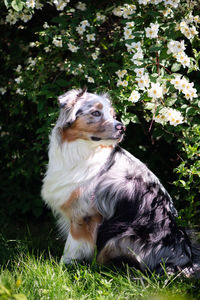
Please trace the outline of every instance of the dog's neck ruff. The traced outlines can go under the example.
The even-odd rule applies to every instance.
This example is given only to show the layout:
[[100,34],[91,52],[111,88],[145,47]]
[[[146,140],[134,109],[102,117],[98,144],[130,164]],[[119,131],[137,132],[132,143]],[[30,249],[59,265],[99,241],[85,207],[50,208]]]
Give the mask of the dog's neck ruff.
[[74,190],[78,187],[83,186],[99,172],[106,162],[112,150],[112,146],[108,143],[107,145],[101,145],[100,142],[92,142],[79,139],[73,142],[65,142],[60,144],[56,137],[55,133],[53,131],[51,138],[49,153],[49,162],[47,172],[45,177],[42,191],[42,195],[48,205],[55,209],[56,206],[62,205]]

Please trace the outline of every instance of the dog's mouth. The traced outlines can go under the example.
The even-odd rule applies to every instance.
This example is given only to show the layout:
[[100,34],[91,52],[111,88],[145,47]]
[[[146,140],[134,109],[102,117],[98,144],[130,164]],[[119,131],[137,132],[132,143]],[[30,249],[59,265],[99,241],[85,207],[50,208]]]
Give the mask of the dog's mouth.
[[91,140],[96,141],[100,141],[101,139],[101,138],[93,136],[92,135]]
[[90,137],[92,141],[96,141],[97,142],[101,140],[114,140],[112,141],[117,140],[121,139],[120,140],[123,138],[123,134],[121,133],[117,133],[119,134],[116,134],[112,136],[106,138],[102,138],[94,136],[92,136]]

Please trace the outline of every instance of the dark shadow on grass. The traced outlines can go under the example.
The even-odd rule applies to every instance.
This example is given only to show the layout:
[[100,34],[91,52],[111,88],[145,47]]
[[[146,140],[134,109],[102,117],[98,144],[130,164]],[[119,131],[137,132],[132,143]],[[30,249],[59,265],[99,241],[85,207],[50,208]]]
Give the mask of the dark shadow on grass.
[[0,221],[1,230],[0,235],[0,266],[5,266],[9,267],[9,265],[13,260],[17,260],[18,257],[24,254],[30,253],[34,255],[38,256],[42,254],[45,257],[49,257],[49,251],[53,257],[57,258],[61,257],[64,246],[64,241],[59,237],[59,233],[55,222],[53,217],[51,217],[49,213],[47,216],[44,215],[39,218],[35,218],[32,216],[27,216],[23,218],[13,220],[8,223],[4,222],[2,225]]

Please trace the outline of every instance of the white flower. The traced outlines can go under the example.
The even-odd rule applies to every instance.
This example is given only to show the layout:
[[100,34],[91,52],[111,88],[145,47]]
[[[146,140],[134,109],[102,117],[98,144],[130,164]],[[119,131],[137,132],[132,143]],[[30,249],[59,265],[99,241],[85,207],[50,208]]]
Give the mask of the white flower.
[[20,76],[14,79],[16,82],[18,84],[22,82],[23,82],[22,76]]
[[131,45],[134,50],[138,51],[142,51],[141,46],[141,42],[132,42]]
[[123,80],[123,82],[120,78],[117,82],[117,86],[121,86],[126,87],[128,86],[128,81],[127,80]]
[[0,93],[3,95],[6,93],[7,89],[6,87],[0,87]]
[[60,11],[64,10],[64,9],[67,5],[68,2],[69,4],[70,0],[63,0],[65,1],[61,0],[55,0],[53,1],[56,6],[56,9]]
[[146,5],[151,2],[150,1],[150,0],[138,0],[139,5],[140,4]]
[[170,107],[166,113],[166,118],[168,122],[169,120],[170,125],[176,126],[177,125],[183,123],[184,119],[182,115],[181,116],[181,112],[171,108]]
[[181,88],[181,84],[182,78],[181,80],[181,75],[176,75],[176,77],[170,81],[172,85],[173,83],[174,87],[180,91],[181,90],[180,86]]
[[136,80],[140,89],[144,90],[144,89],[149,87],[149,78],[148,74],[144,74],[143,76],[136,78]]
[[76,31],[80,34],[78,35],[83,35],[83,34],[85,31],[85,27],[84,27],[80,25],[76,27]]
[[157,113],[156,117],[155,115],[153,119],[155,120],[155,122],[163,125],[164,124],[167,122],[167,119],[165,115],[161,113],[161,110],[158,115]]
[[40,0],[36,0],[36,4],[35,8],[38,9],[42,10],[40,9],[42,9],[44,5],[40,2],[38,1]]
[[25,94],[24,91],[23,91],[19,88],[17,88],[16,93],[16,94],[23,95]]
[[52,43],[57,47],[62,47],[63,46],[62,42],[61,37],[54,37]]
[[20,65],[19,64],[15,70],[17,73],[20,73],[22,69],[22,66]]
[[157,24],[152,23],[151,22],[150,27],[145,28],[146,33],[146,37],[149,38],[157,38],[158,36],[159,25]]
[[82,11],[85,11],[87,9],[86,4],[82,2],[78,2],[77,6],[75,7],[78,9]]
[[142,49],[141,49],[135,53],[131,59],[132,62],[136,64],[135,61],[135,60],[142,59],[143,59],[144,56],[143,53]]
[[194,16],[194,22],[196,23],[200,23],[200,16],[199,15],[195,15],[197,16]]
[[90,25],[88,21],[89,20],[84,20],[80,22],[80,26],[84,28],[91,26]]
[[135,23],[133,21],[131,22],[127,22],[126,24],[126,28],[130,28],[134,27]]
[[98,12],[97,14],[96,12],[96,17],[97,21],[100,21],[105,22],[106,18],[106,16],[102,15]]
[[120,79],[124,77],[127,73],[127,70],[119,70],[115,72]]
[[86,35],[87,41],[87,42],[94,41],[95,41],[95,34],[94,33],[92,34],[88,34]]
[[68,47],[71,52],[77,52],[79,48],[79,47],[72,44],[73,43],[68,43]]
[[94,61],[95,60],[99,57],[98,56],[96,53],[92,53],[91,55]]
[[163,11],[163,15],[166,17],[173,17],[173,10],[171,8],[167,8],[167,9]]
[[32,42],[28,45],[31,47],[35,47],[36,45],[36,43],[34,42]]
[[164,0],[165,7],[166,6],[171,5],[172,7],[177,8],[180,1],[181,0]]
[[141,46],[141,42],[133,42],[130,44],[126,44],[126,45],[128,52],[132,52],[139,51],[141,52],[142,50]]
[[82,73],[84,72],[83,69],[83,68],[82,64],[78,64],[78,69],[77,70]]
[[162,98],[163,94],[163,90],[162,85],[161,87],[159,83],[151,83],[151,89],[148,90],[148,96],[155,99],[158,98]]
[[182,91],[184,95],[187,100],[193,100],[191,99],[196,98],[198,97],[197,92],[198,91],[194,88],[190,87],[188,90],[187,88]]
[[31,14],[27,14],[24,13],[20,14],[20,16],[21,20],[25,22],[26,24],[32,17],[32,15]]
[[89,76],[87,76],[87,79],[89,83],[94,83],[95,82],[93,78]]
[[128,98],[131,102],[135,103],[138,102],[138,101],[140,97],[140,93],[139,92],[134,90],[133,92],[132,90],[132,92],[129,98]]
[[171,40],[167,45],[168,49],[167,53],[170,54],[170,53],[177,54],[175,53],[183,52],[185,49],[184,41],[179,42],[177,41]]
[[18,17],[19,17],[17,13],[16,13],[11,10],[9,10],[9,13],[6,17],[6,23],[9,23],[13,25],[14,24],[18,21]]
[[134,39],[134,37],[132,33],[132,30],[128,28],[125,28],[124,31],[124,36],[125,40],[130,39]]
[[181,75],[178,75],[175,77],[176,78],[171,80],[171,84],[173,84],[175,88],[179,90],[179,92],[182,92],[187,100],[191,100],[198,97],[197,92],[197,90],[193,87],[194,85],[194,83],[190,83],[187,79],[183,78],[181,80]]
[[45,52],[47,53],[51,51],[51,50],[50,46],[46,46],[48,47],[44,47]]
[[112,12],[115,16],[121,17],[123,14],[123,7],[119,6],[115,8],[114,8]]
[[180,52],[176,54],[174,54],[174,56],[177,60],[179,62],[183,65],[184,69],[185,67],[189,67],[190,65],[190,59],[184,52]]
[[45,29],[49,28],[49,26],[47,22],[44,22],[43,27]]
[[138,68],[134,69],[134,71],[135,72],[137,77],[139,77],[143,76],[144,72],[145,69],[143,68]]
[[36,4],[35,1],[36,0],[26,0],[26,4],[28,8],[30,8],[34,9]]
[[131,5],[126,3],[123,8],[123,18],[128,19],[130,19],[132,14],[135,13],[136,9],[136,6],[132,4]]
[[164,124],[168,122],[170,123],[170,125],[176,126],[184,122],[184,119],[182,115],[181,116],[181,112],[171,108],[163,107],[159,112],[154,118],[154,120],[158,123]]
[[195,26],[191,26],[193,27],[190,27],[190,32],[193,37],[196,35],[198,35],[198,31]]
[[37,61],[37,57],[34,58],[34,59],[31,57],[29,57],[27,61],[28,67],[27,65],[27,70],[34,69],[32,68],[36,65]]

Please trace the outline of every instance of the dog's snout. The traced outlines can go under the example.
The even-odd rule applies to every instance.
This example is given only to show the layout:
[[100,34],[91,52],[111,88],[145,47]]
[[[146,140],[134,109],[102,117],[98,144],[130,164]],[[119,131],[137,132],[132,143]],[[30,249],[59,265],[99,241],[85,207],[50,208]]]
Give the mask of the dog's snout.
[[117,122],[115,125],[115,129],[123,132],[125,131],[125,127],[121,122]]

